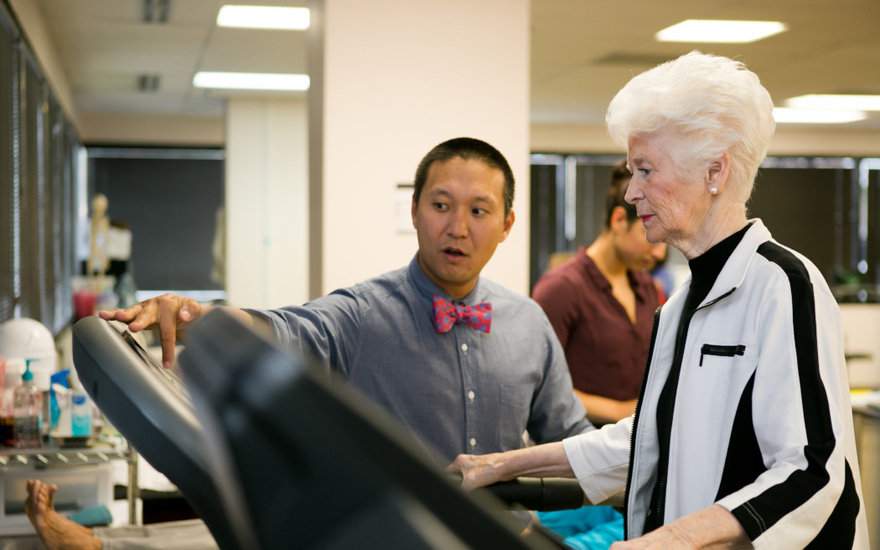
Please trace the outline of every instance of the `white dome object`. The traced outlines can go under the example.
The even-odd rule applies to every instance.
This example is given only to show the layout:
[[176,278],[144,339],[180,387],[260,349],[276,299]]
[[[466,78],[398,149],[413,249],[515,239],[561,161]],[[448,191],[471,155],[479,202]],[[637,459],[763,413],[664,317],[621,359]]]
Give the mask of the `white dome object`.
[[34,376],[35,385],[42,391],[49,391],[50,375],[56,371],[57,355],[54,338],[46,327],[34,319],[22,318],[9,320],[0,325],[0,354],[9,358],[19,358],[25,360],[30,360],[30,368]]

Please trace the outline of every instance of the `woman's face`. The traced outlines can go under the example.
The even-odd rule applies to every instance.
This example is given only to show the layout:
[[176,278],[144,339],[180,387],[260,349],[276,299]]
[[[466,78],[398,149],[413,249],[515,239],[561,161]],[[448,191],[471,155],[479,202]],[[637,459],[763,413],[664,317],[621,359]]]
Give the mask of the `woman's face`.
[[626,201],[636,205],[638,214],[644,225],[647,240],[653,243],[664,242],[681,250],[685,255],[701,242],[700,230],[708,212],[711,198],[705,181],[687,181],[679,176],[670,156],[661,145],[663,138],[662,133],[648,136],[631,136],[628,145],[628,165],[633,175],[625,197]]

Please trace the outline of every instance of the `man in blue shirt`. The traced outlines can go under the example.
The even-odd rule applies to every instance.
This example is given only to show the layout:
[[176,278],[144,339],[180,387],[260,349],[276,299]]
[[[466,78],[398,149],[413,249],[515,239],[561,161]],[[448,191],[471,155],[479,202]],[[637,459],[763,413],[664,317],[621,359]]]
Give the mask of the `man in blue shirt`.
[[[416,172],[411,215],[420,246],[410,265],[302,305],[266,311],[228,308],[245,323],[269,332],[281,348],[317,357],[400,420],[449,461],[462,452],[477,454],[520,448],[525,430],[535,442],[556,441],[592,428],[574,395],[563,352],[552,328],[538,304],[479,276],[481,271],[513,227],[514,176],[504,156],[488,143],[470,138],[456,138],[434,147],[421,162]],[[211,309],[190,299],[167,294],[119,311],[101,312],[102,317],[128,323],[131,331],[159,327],[162,337],[164,364],[171,365],[175,334]],[[434,322],[434,297],[451,304],[452,310],[482,305],[489,318],[482,330],[473,328],[463,318],[439,331]]]
[[[419,250],[409,265],[303,305],[271,310],[227,309],[256,330],[268,331],[281,347],[295,353],[317,357],[403,423],[448,462],[461,453],[480,454],[522,448],[524,431],[537,443],[555,441],[593,429],[578,398],[574,394],[563,351],[543,311],[535,302],[480,277],[480,272],[509,233],[516,218],[513,211],[514,177],[505,157],[488,143],[467,137],[442,142],[427,154],[416,171],[411,216],[418,235]],[[161,334],[164,365],[171,366],[176,334],[212,308],[182,296],[164,295],[121,310],[101,312],[101,317],[126,322],[132,332],[157,327]]]

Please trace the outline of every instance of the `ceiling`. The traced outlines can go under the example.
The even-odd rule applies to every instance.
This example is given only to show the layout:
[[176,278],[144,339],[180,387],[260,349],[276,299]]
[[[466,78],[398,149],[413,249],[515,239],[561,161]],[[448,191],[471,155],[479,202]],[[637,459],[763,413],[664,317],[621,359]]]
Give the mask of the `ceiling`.
[[[694,49],[737,58],[758,74],[778,105],[786,98],[811,93],[847,93],[880,94],[880,0],[532,0],[531,118],[534,123],[601,123],[609,100],[631,76]],[[306,73],[305,32],[217,28],[214,23],[221,3],[303,6],[305,0],[168,0],[170,6],[168,22],[144,22],[145,5],[153,3],[157,9],[164,0],[36,0],[69,81],[78,112],[190,115],[223,115],[223,94],[194,88],[191,81],[196,70]],[[652,40],[656,31],[688,18],[782,20],[791,30],[765,40],[745,45],[659,43]],[[869,120],[848,124],[846,128],[880,130],[880,113],[873,113]],[[158,75],[159,83],[157,91],[138,91],[140,75]]]

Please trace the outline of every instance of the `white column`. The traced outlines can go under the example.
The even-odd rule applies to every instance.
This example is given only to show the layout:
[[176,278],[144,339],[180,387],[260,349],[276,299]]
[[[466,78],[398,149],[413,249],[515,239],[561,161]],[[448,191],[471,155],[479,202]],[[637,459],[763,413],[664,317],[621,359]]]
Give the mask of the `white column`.
[[227,105],[226,128],[226,286],[228,302],[234,306],[264,308],[303,303],[307,299],[308,279],[308,179],[307,108],[304,100],[231,98]]
[[528,294],[529,146],[529,37],[530,5],[528,0],[372,0],[320,0],[312,3],[314,27],[310,44],[310,141],[312,168],[312,208],[312,275],[311,295],[323,294],[407,264],[418,248],[414,232],[398,230],[395,197],[398,184],[411,183],[418,161],[435,145],[452,137],[467,136],[483,139],[497,147],[510,162],[517,182],[515,209],[518,218],[508,240],[500,245],[483,274],[512,290]]

